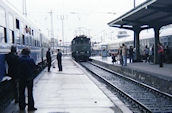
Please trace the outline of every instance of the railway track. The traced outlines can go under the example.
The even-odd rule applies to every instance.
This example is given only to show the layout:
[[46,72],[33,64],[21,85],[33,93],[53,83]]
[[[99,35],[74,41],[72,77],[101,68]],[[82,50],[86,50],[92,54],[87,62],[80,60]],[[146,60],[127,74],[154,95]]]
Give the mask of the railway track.
[[109,86],[112,88],[110,89],[114,89],[116,93],[123,97],[124,100],[129,102],[132,106],[133,105],[142,112],[145,113],[172,113],[172,96],[166,93],[160,91],[156,89],[145,84],[139,82],[135,80],[112,71],[105,68],[97,65],[90,62],[81,62],[80,64],[84,67],[89,71],[98,77],[102,80]]

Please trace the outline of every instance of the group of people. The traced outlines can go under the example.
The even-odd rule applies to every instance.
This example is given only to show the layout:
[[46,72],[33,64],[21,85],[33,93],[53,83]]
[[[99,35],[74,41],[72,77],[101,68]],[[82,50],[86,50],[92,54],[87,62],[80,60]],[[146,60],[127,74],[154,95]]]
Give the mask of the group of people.
[[[62,54],[60,50],[61,49],[57,49],[57,59],[59,71],[62,71]],[[49,73],[50,71],[52,61],[50,48],[48,48],[48,50],[46,54],[47,61],[48,71]]]
[[127,48],[125,44],[123,42],[122,46],[120,46],[119,50],[118,48],[118,53],[116,54],[112,54],[112,61],[113,63],[116,62],[116,57],[118,54],[118,60],[119,60],[121,65],[123,66],[127,66]]
[[[170,52],[168,47],[167,45],[165,49],[164,47],[159,41],[158,46],[158,59],[159,67],[163,67],[163,62],[169,62],[170,58],[169,60],[169,56]],[[144,49],[144,58],[145,62],[150,62],[148,63],[153,62],[154,58],[154,44],[150,50],[147,46],[147,44]]]
[[[14,84],[15,84],[14,95],[15,99],[15,103],[19,103],[19,109],[21,110],[25,110],[26,105],[28,105],[28,111],[33,111],[38,109],[34,107],[33,89],[33,82],[35,75],[34,76],[36,69],[36,65],[33,59],[33,58],[29,57],[31,52],[29,48],[23,48],[21,52],[21,55],[18,55],[17,50],[15,46],[11,46],[11,53],[10,51],[7,55],[6,53],[5,59],[8,65],[8,71],[7,76],[11,77]],[[62,54],[60,51],[60,49],[58,49],[57,58],[58,63],[59,71],[62,71]],[[46,54],[48,70],[48,73],[50,70],[51,64],[52,58],[51,60],[51,55],[50,48],[49,48]],[[25,96],[25,90],[27,87],[28,103],[26,103]]]
[[22,49],[20,57],[17,53],[17,50],[15,46],[12,46],[11,48],[11,52],[8,53],[5,58],[8,65],[8,76],[12,77],[12,81],[14,82],[15,86],[14,92],[15,94],[15,103],[18,103],[19,101],[19,106],[20,110],[24,110],[27,104],[26,105],[25,96],[25,88],[27,88],[28,98],[28,111],[36,110],[38,109],[34,107],[33,88],[33,80],[35,76],[34,77],[35,68],[36,70],[36,65],[33,59],[29,56],[30,54],[30,50],[31,49],[27,48]]
[[[113,53],[112,56],[112,63],[116,62],[117,60],[116,61],[116,56],[118,56],[118,60],[119,60],[121,65],[123,66],[127,66],[127,55],[129,58],[129,62],[132,63],[135,59],[135,51],[131,45],[128,50],[128,48],[127,48],[125,44],[122,44],[118,50],[118,53],[117,54]],[[161,43],[158,43],[158,52],[159,66],[162,67],[163,67],[164,58],[164,56],[167,61],[165,62],[168,62],[169,58],[169,51],[170,53],[168,46],[167,46],[165,50],[163,46]],[[150,50],[147,45],[146,45],[143,51],[143,58],[144,62],[153,62],[154,54],[154,44]]]

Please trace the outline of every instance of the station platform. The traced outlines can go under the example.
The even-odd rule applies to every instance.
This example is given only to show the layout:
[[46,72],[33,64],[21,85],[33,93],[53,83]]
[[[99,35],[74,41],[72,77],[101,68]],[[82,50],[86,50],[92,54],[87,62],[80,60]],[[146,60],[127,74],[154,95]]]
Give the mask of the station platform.
[[[35,107],[39,109],[38,110],[29,113],[131,113],[131,111],[119,100],[113,95],[115,99],[115,101],[119,105],[115,105],[112,100],[111,101],[105,93],[96,85],[96,83],[91,80],[89,76],[92,76],[87,72],[69,57],[63,57],[62,60],[63,71],[59,73],[57,65],[55,65],[55,68],[51,68],[51,72],[47,72],[47,69],[43,70],[34,81],[34,88],[33,95],[34,93]],[[25,111],[21,112],[19,111],[18,104],[15,104],[13,101],[3,113],[28,113],[27,109],[27,107]]]
[[125,75],[128,76],[132,77],[132,78],[147,84],[152,86],[164,92],[166,92],[172,94],[172,64],[166,64],[164,63],[162,68],[160,68],[158,64],[153,64],[142,62],[129,63],[129,60],[127,60],[127,66],[121,66],[118,60],[114,65],[112,62],[112,58],[110,57],[105,57],[98,56],[94,57],[91,57],[92,61],[101,65],[117,72]]

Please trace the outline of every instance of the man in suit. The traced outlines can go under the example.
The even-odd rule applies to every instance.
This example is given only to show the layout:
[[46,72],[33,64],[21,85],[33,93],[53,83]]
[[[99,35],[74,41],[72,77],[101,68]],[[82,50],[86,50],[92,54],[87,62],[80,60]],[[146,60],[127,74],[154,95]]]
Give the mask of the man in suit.
[[57,56],[58,65],[59,71],[62,71],[62,52],[61,54],[60,49],[56,50],[58,51]]
[[47,62],[48,68],[48,72],[50,72],[51,64],[51,55],[50,48],[48,48],[48,50],[46,54]]

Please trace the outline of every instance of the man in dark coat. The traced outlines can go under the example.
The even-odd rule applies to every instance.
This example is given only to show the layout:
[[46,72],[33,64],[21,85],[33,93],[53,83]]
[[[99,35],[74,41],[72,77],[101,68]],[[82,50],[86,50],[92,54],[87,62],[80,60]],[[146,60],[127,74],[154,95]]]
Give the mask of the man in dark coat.
[[16,48],[15,46],[11,46],[11,52],[10,52],[6,55],[5,60],[7,61],[8,67],[8,74],[7,75],[11,77],[13,82],[14,82],[15,87],[14,92],[15,103],[18,103],[18,94],[19,96],[18,91],[18,80],[17,69],[18,61],[18,57],[17,53]]
[[50,48],[48,48],[48,50],[46,54],[47,62],[48,68],[48,72],[50,72],[51,64],[51,57]]
[[60,49],[56,50],[58,51],[57,56],[58,65],[59,71],[62,71],[62,52],[61,54]]
[[163,67],[163,61],[164,49],[161,43],[159,41],[158,45],[158,49],[159,59],[159,67]]
[[30,55],[30,50],[28,48],[24,48],[21,53],[22,55],[19,59],[18,69],[19,75],[19,80],[20,78],[19,85],[19,106],[20,110],[24,110],[26,106],[25,97],[25,88],[29,89],[28,90],[27,92],[28,94],[28,111],[31,111],[36,110],[38,109],[34,107],[33,90],[33,85],[34,73],[36,66],[34,61],[31,57],[30,59],[29,53]]
[[134,47],[130,46],[129,51],[129,58],[131,64],[133,61],[133,48]]

